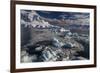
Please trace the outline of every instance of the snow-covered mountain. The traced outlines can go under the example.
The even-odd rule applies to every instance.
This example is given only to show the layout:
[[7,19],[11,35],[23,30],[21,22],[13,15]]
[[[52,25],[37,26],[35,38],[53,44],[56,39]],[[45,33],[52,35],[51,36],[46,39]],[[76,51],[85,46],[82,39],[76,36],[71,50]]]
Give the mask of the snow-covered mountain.
[[[34,27],[39,28],[46,28],[54,26],[52,25],[48,22],[44,20],[41,16],[34,11],[26,12],[28,11],[21,11],[21,24],[24,24],[26,26],[24,27],[31,26],[34,28]],[[24,19],[25,16],[28,21],[29,19],[29,22]]]

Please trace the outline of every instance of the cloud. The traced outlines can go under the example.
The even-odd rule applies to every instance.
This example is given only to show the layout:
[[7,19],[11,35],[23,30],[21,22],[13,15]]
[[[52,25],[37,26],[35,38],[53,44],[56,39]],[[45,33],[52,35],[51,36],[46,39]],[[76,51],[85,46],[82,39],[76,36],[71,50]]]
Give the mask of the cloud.
[[89,25],[89,19],[87,18],[85,19],[78,19],[74,20],[68,19],[64,20],[66,21],[66,24],[71,24],[84,25]]
[[84,14],[76,14],[72,16],[77,19],[82,19],[89,18],[89,15],[87,15],[83,13]]
[[89,25],[89,15],[83,14],[76,14],[75,16],[74,14],[75,21],[74,19],[73,23],[78,24],[85,25]]

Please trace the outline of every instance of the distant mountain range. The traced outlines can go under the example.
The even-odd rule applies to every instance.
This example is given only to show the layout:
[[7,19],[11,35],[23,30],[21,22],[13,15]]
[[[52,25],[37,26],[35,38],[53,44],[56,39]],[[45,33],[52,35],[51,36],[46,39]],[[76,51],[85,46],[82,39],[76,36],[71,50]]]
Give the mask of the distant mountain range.
[[21,14],[21,24],[24,24],[26,28],[28,26],[32,26],[34,28],[42,28],[55,27],[53,25],[43,19],[40,15],[33,11],[32,12],[22,11]]
[[[44,28],[48,28],[57,27],[53,25],[43,19],[40,15],[33,11],[26,11],[22,10],[21,13],[21,23],[20,21],[21,25],[21,44],[22,46],[32,42],[32,43],[35,42],[40,41],[38,40],[43,40],[48,39],[48,40],[52,38],[51,33],[50,35],[50,31],[45,31],[44,33],[40,33],[42,32],[41,29]],[[33,29],[35,28],[40,28],[37,30]]]
[[70,24],[68,20],[67,21],[63,20],[58,19],[60,20],[56,19],[51,19],[40,16],[36,11],[33,11],[21,10],[21,24],[24,24],[25,26],[26,27],[30,25],[31,26],[35,28],[48,28],[58,26],[63,27],[67,27],[73,29],[78,28],[85,29],[89,29],[89,25],[85,24],[87,25],[83,25],[78,23],[79,24],[73,24],[75,23],[71,24]]

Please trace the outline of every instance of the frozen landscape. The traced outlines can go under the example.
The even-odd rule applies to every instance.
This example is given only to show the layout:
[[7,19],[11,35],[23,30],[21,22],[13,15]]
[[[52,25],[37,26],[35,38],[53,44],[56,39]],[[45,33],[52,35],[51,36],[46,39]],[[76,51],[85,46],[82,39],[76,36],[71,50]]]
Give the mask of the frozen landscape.
[[83,60],[89,60],[89,25],[89,13],[85,13],[71,12],[60,12],[46,11],[22,10],[20,12],[21,16],[20,20],[21,26],[21,61],[22,63],[31,62],[39,62],[62,61],[66,61]]

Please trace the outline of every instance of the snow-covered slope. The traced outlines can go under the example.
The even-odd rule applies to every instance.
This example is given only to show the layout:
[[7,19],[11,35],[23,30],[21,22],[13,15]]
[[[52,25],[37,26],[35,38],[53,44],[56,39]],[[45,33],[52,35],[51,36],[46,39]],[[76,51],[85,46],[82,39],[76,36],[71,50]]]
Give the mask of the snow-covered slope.
[[[52,27],[54,25],[52,25],[48,22],[44,20],[43,19],[41,16],[34,11],[27,12],[27,11],[22,10],[21,13],[23,15],[23,19],[21,19],[21,24],[24,24],[26,28],[28,25],[29,27],[29,25],[33,27],[40,28]],[[30,21],[28,23],[24,18],[24,17],[28,18],[26,19]]]

